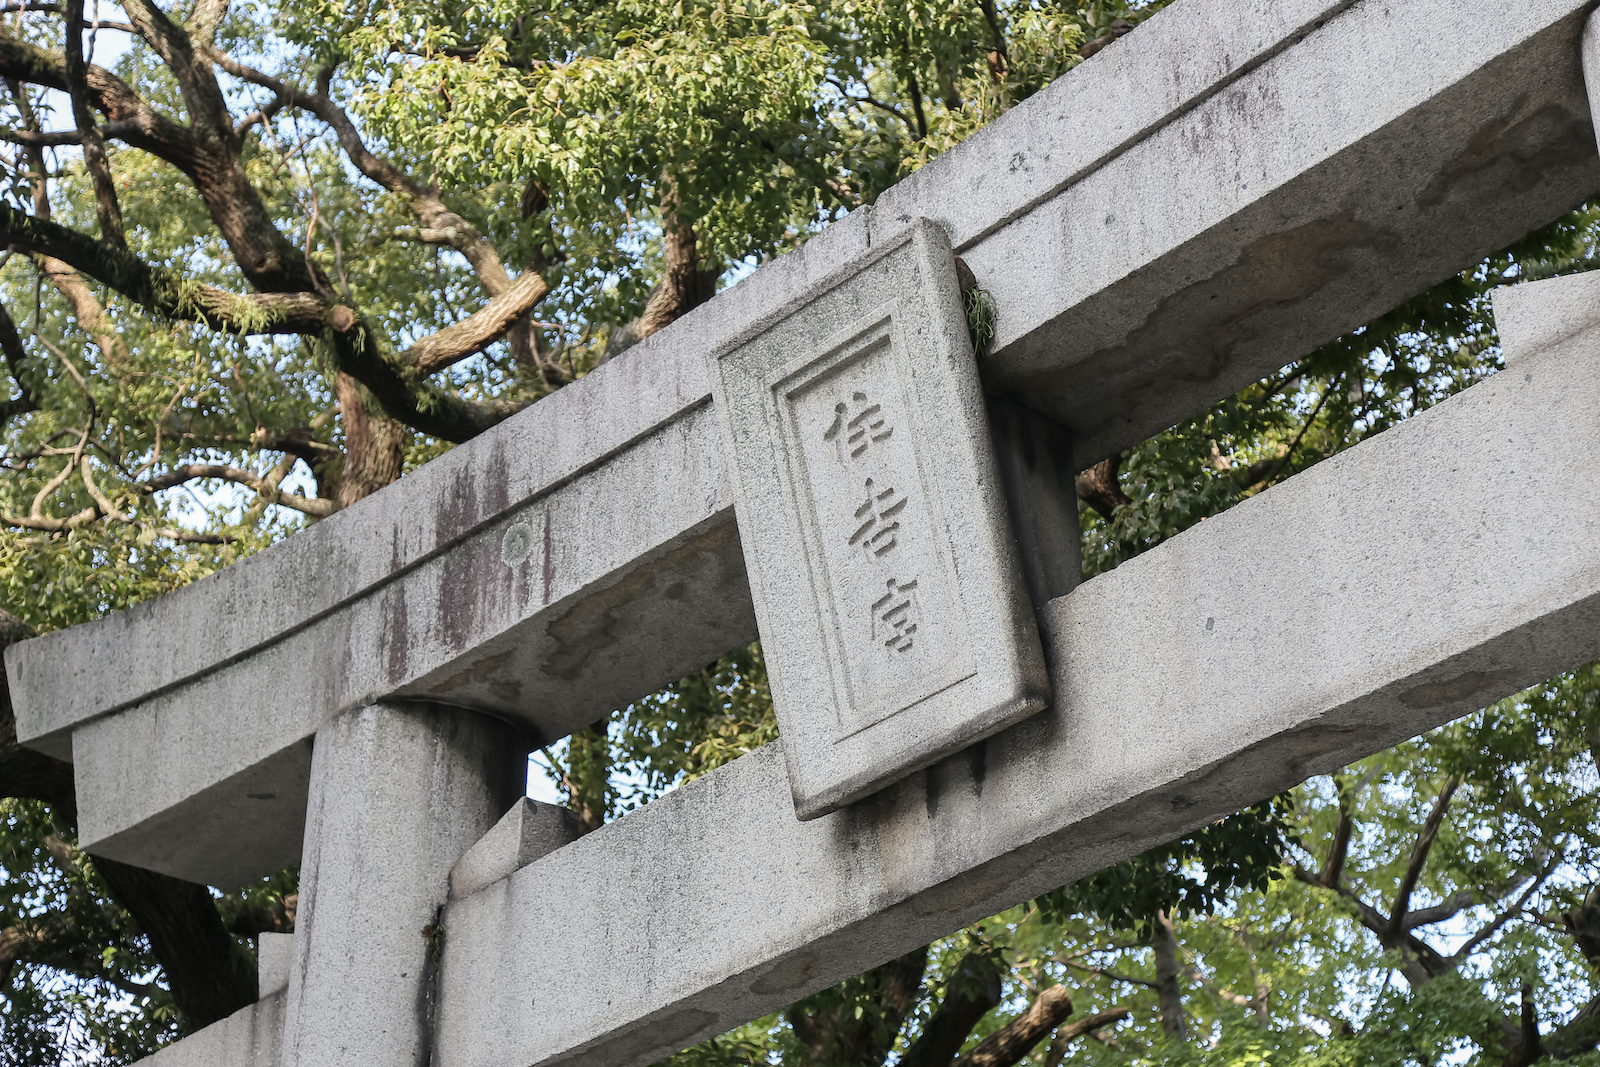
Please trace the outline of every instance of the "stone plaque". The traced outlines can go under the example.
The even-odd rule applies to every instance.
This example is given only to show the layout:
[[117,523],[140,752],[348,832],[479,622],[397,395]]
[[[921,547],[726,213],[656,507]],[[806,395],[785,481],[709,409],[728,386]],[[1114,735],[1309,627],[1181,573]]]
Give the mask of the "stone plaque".
[[921,221],[820,282],[711,357],[712,387],[731,457],[739,524],[798,816],[811,819],[858,799],[1046,706],[1048,681],[1005,510],[951,250],[940,227]]

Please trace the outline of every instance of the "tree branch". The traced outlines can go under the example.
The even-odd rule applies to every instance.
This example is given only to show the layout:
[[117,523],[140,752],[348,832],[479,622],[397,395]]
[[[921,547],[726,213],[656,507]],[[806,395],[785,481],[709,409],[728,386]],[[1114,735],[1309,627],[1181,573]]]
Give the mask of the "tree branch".
[[993,959],[988,953],[974,952],[966,955],[957,965],[944,1000],[925,1026],[922,1033],[904,1052],[898,1067],[948,1067],[972,1031],[988,1012],[1000,1003],[1001,995],[1000,977]]
[[1182,1041],[1186,1036],[1186,1028],[1182,1005],[1182,993],[1179,981],[1180,973],[1177,961],[1177,941],[1174,923],[1170,913],[1164,909],[1157,912],[1152,928],[1151,945],[1155,959],[1156,985],[1162,1027],[1167,1036]]
[[1018,1017],[986,1038],[971,1050],[957,1059],[953,1067],[1013,1067],[1070,1015],[1072,1008],[1070,996],[1065,986],[1052,986],[1039,994],[1031,1005]]
[[1476,894],[1470,890],[1461,890],[1437,905],[1409,911],[1403,918],[1401,929],[1406,931],[1448,920],[1474,904],[1476,900]]
[[226,15],[230,5],[228,0],[197,0],[188,22],[188,30],[193,41],[204,51],[212,47],[219,24]]
[[1058,1067],[1064,1056],[1070,1042],[1082,1036],[1093,1034],[1101,1028],[1129,1017],[1132,1012],[1126,1007],[1118,1006],[1088,1017],[1058,1029],[1046,1057],[1046,1067]]
[[1092,506],[1106,521],[1110,522],[1116,509],[1132,502],[1121,489],[1118,477],[1123,457],[1121,453],[1104,460],[1078,475],[1075,485],[1077,497]]
[[[152,109],[132,88],[103,67],[90,63],[85,66],[84,77],[89,103],[111,120],[105,132],[132,146],[148,152],[188,173],[195,168],[198,148],[192,132],[186,127]],[[65,56],[16,39],[0,31],[0,77],[69,93]]]
[[85,166],[89,173],[94,191],[103,240],[120,248],[126,244],[124,223],[117,197],[104,142],[91,114],[87,81],[87,65],[83,52],[82,32],[84,0],[66,0],[65,53],[64,69],[74,122],[82,139]]
[[1379,935],[1385,945],[1395,942],[1402,932],[1404,920],[1409,909],[1410,899],[1454,793],[1463,781],[1459,773],[1449,777],[1441,788],[1436,801],[1414,843],[1405,872],[1401,880],[1385,930]]
[[242,335],[275,334],[320,334],[331,326],[333,306],[311,292],[238,295],[211,285],[190,281],[176,271],[148,265],[126,248],[116,247],[50,221],[29,216],[8,205],[0,204],[0,238],[19,250],[55,258],[150,309],[169,318],[202,323],[222,331]]
[[[62,15],[64,11],[56,4],[7,3],[0,5],[0,14],[39,14]],[[82,28],[95,30],[107,29],[136,34],[135,28],[129,23],[103,20],[81,21]]]
[[1113,981],[1155,989],[1157,983],[1150,981],[1132,977],[1069,959],[1061,960],[1068,967],[1080,970]]
[[317,93],[308,92],[220,53],[212,52],[212,57],[228,74],[271,91],[282,106],[308,111],[328,126],[357,170],[383,188],[407,199],[423,230],[436,242],[450,245],[465,255],[488,294],[494,298],[510,286],[512,281],[491,244],[475,227],[444,205],[436,188],[422,185],[391,162],[371,152],[347,112],[332,100],[327,91],[331,67],[319,72]]
[[[1386,948],[1400,947],[1403,959],[1402,972],[1412,986],[1418,987],[1452,967],[1451,962],[1413,934],[1401,934],[1396,940],[1382,942]],[[1388,927],[1388,918],[1345,886],[1331,887],[1323,885],[1318,876],[1297,864],[1294,869],[1296,881],[1322,889],[1329,889],[1350,902],[1356,907],[1359,920],[1367,929],[1382,938]]]
[[273,481],[247,470],[212,464],[186,464],[139,483],[138,488],[147,495],[200,479],[215,479],[243,485],[253,489],[268,501],[314,517],[325,517],[337,509],[333,501],[320,498],[309,498],[279,489]]
[[857,103],[864,103],[890,114],[904,123],[913,139],[918,139],[918,131],[912,120],[908,118],[897,108],[890,104],[878,100],[869,95],[856,96],[850,93],[844,83],[837,79],[830,77],[825,80],[833,86],[847,99]]
[[1587,1002],[1569,1021],[1555,1028],[1541,1040],[1542,1051],[1557,1060],[1565,1060],[1600,1046],[1600,995]]
[[430,375],[487,348],[506,333],[515,322],[534,308],[550,289],[541,274],[531,270],[525,272],[480,310],[462,321],[422,339],[399,355],[400,361],[415,368],[423,375]]
[[[1560,853],[1553,851],[1551,857],[1538,875],[1533,878],[1511,907],[1505,909],[1463,944],[1450,958],[1451,965],[1456,966],[1476,949],[1481,944],[1498,932],[1510,918],[1522,912],[1534,895],[1559,865]],[[1574,938],[1586,958],[1593,964],[1594,960],[1581,940]]]
[[1353,818],[1350,803],[1343,784],[1335,777],[1335,784],[1338,794],[1338,819],[1332,845],[1319,877],[1323,885],[1336,890],[1341,884],[1353,827]]
[[1009,61],[1003,33],[999,21],[995,0],[979,0],[979,6],[989,27],[994,47],[990,57],[991,74],[996,81],[1002,81],[1009,68]]
[[[66,131],[0,130],[0,140],[28,147],[55,147],[83,144],[83,135],[77,130]],[[134,124],[127,122],[114,122],[98,128],[101,138],[119,138],[125,134],[135,132]]]

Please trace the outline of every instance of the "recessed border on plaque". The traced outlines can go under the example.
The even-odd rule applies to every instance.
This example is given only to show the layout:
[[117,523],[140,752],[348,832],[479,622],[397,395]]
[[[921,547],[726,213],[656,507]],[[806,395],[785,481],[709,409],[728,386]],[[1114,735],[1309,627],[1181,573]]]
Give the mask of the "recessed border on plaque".
[[784,471],[809,546],[805,556],[815,598],[834,625],[823,627],[838,719],[835,741],[842,740],[917,705],[973,675],[965,610],[953,592],[953,564],[947,546],[931,537],[925,547],[929,568],[916,571],[920,607],[926,612],[930,607],[942,616],[938,640],[945,650],[928,672],[920,672],[911,690],[903,686],[889,692],[864,692],[850,663],[863,653],[860,643],[850,640],[853,620],[840,607],[841,583],[834,579],[828,559],[837,552],[822,528],[816,481],[834,472],[821,472],[804,446],[805,429],[799,423],[795,406],[799,396],[834,385],[851,370],[861,371],[874,363],[883,365],[881,373],[865,375],[879,393],[873,398],[890,409],[903,430],[899,441],[888,435],[887,446],[906,451],[913,482],[890,488],[907,510],[920,512],[921,523],[900,523],[905,530],[937,527],[938,500],[913,444],[924,419],[901,383],[908,377],[904,347],[896,337],[895,320],[904,311],[898,300],[849,328],[820,355],[800,358],[781,372],[769,393],[769,411],[783,443]]
[[811,286],[707,357],[714,403],[723,431],[740,531],[798,818],[814,818],[853,802],[1047,706],[1049,683],[1001,489],[952,252],[939,226],[920,220]]

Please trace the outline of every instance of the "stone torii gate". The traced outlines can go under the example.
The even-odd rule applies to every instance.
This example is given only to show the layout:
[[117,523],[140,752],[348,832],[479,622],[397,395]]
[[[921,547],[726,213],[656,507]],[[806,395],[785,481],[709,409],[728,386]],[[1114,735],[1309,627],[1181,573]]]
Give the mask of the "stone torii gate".
[[[1600,655],[1600,285],[1591,274],[1501,290],[1495,300],[1507,370],[1078,588],[1073,472],[1163,430],[1600,193],[1584,67],[1600,59],[1583,0],[1183,0],[881,197],[596,372],[350,509],[197,585],[100,621],[14,646],[5,657],[23,742],[74,763],[86,850],[203,883],[228,885],[299,862],[303,897],[295,935],[263,939],[260,1002],[162,1051],[155,1065],[642,1065],[1288,787]],[[523,754],[759,635],[768,651],[783,738],[576,842],[557,810],[520,799]],[[996,300],[996,338],[975,361],[960,318],[956,254]],[[1531,493],[1545,506],[1513,512],[1502,501]]]

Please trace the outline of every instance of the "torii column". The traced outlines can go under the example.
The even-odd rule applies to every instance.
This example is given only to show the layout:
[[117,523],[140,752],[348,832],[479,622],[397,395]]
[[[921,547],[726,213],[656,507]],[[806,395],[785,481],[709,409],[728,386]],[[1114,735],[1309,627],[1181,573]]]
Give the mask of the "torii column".
[[440,940],[439,915],[447,899],[450,868],[525,791],[527,744],[510,725],[486,715],[439,705],[378,703],[343,712],[319,728],[315,738],[300,887],[300,899],[282,1048],[282,1067],[404,1067],[428,1062]]

